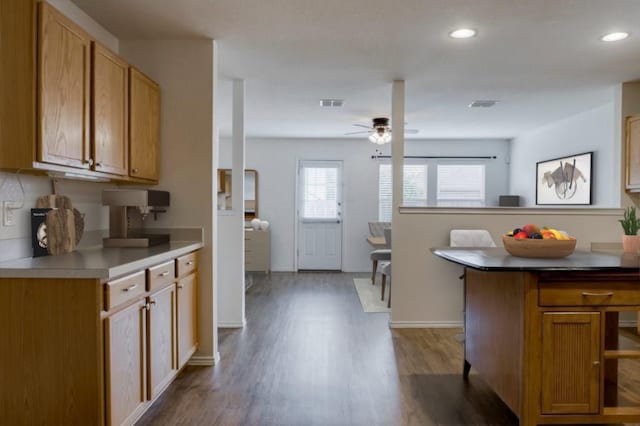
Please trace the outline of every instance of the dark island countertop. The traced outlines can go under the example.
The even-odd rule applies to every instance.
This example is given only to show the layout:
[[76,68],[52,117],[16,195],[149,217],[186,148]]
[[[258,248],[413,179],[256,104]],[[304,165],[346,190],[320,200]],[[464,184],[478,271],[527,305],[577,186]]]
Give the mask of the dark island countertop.
[[627,272],[638,271],[640,279],[640,256],[633,254],[620,254],[602,253],[577,250],[572,254],[564,258],[554,259],[526,258],[512,256],[503,248],[434,248],[430,250],[437,256],[466,267],[487,271],[622,271]]

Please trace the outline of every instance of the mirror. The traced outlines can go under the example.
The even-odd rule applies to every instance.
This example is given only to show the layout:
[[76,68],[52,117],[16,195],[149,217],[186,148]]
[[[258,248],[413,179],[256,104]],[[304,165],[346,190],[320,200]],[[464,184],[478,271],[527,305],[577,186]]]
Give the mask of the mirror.
[[[250,169],[246,169],[244,179],[244,199],[245,220],[251,220],[258,217],[258,174],[256,170]],[[218,169],[218,210],[232,210],[232,173],[231,169]]]

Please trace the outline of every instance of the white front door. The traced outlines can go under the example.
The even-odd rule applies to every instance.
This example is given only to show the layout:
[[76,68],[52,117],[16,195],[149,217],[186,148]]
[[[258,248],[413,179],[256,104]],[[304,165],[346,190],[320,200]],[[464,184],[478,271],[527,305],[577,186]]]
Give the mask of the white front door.
[[301,160],[299,164],[297,217],[298,227],[298,270],[342,270],[342,180],[342,161],[313,161]]

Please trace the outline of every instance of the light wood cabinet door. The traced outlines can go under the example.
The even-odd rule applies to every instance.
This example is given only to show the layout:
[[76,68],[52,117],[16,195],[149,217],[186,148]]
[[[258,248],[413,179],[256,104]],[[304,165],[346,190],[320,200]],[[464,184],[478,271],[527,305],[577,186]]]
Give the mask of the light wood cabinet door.
[[152,294],[149,298],[148,321],[148,376],[148,397],[151,401],[168,385],[177,371],[176,348],[176,285],[173,284]]
[[159,180],[160,130],[160,87],[149,78],[135,68],[130,67],[130,159],[129,173],[131,177],[155,181]]
[[600,313],[596,312],[564,313],[543,313],[542,358],[542,414],[594,414],[599,412],[600,345]]
[[107,425],[131,424],[144,411],[146,402],[146,362],[145,358],[146,332],[146,302],[141,300],[129,307],[105,319],[105,368]]
[[128,176],[128,64],[99,43],[93,42],[92,59],[92,135],[94,166],[95,171]]
[[197,300],[197,273],[194,273],[178,281],[178,293],[177,295],[178,305],[177,309],[178,317],[177,323],[178,327],[178,368],[182,368],[190,358],[196,350],[198,346]]
[[640,191],[640,114],[627,118],[626,133],[627,131],[626,150],[626,189],[634,191]]
[[89,118],[90,100],[90,38],[82,29],[46,3],[40,2],[38,58],[39,67],[38,74],[38,92],[40,96],[38,106],[38,148],[37,153],[38,161],[54,164],[88,169],[90,165],[90,122]]

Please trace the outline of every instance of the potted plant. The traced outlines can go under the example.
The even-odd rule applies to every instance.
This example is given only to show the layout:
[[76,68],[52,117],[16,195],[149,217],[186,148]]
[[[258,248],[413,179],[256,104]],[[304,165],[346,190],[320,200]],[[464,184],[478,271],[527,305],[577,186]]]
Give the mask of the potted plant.
[[640,227],[640,220],[636,215],[636,207],[628,207],[624,213],[623,219],[619,220],[623,228],[624,232],[623,239],[622,238],[624,252],[637,254],[640,250],[640,236],[637,235]]

